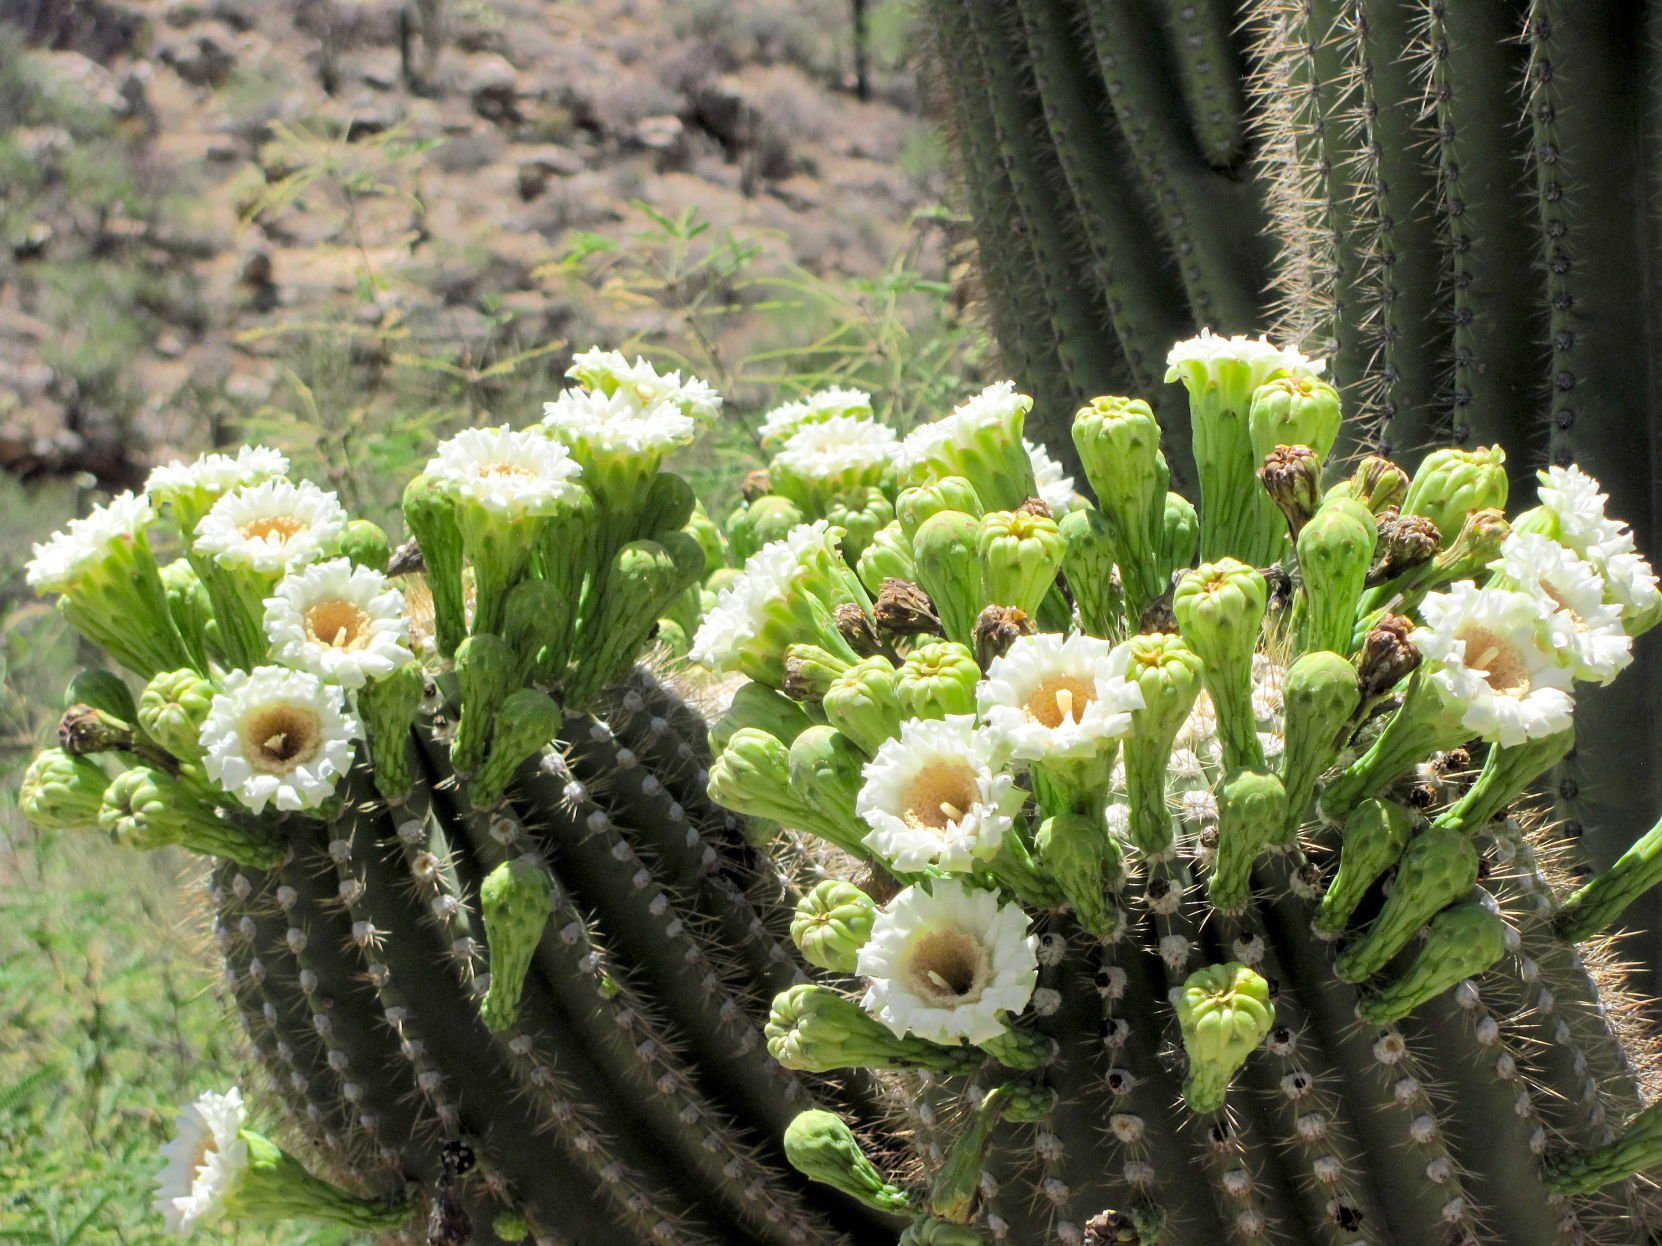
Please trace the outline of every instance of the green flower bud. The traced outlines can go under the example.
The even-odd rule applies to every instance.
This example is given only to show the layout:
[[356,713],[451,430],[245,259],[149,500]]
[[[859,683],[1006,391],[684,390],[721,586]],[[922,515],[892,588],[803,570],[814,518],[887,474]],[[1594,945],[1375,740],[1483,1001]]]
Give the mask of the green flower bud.
[[678,618],[665,616],[658,619],[648,637],[657,649],[668,655],[679,658],[685,657],[690,649],[692,639]]
[[659,472],[652,479],[644,499],[640,501],[632,537],[651,537],[660,531],[685,529],[693,517],[698,504],[694,489],[684,478],[674,472]]
[[389,802],[397,805],[408,794],[414,779],[411,763],[410,733],[421,708],[426,682],[420,663],[412,660],[381,679],[372,681],[357,692],[357,707],[366,731],[377,791]]
[[424,566],[424,577],[433,599],[435,643],[440,655],[450,657],[467,632],[462,579],[462,541],[456,518],[454,500],[439,482],[424,474],[410,480],[403,493],[402,508],[407,528],[419,546]]
[[387,534],[376,524],[366,519],[355,519],[347,522],[340,544],[340,554],[348,559],[356,566],[361,566],[385,574],[391,561],[392,551]]
[[501,704],[494,721],[485,759],[472,778],[468,794],[475,808],[490,808],[501,802],[509,784],[522,764],[540,753],[557,736],[563,721],[560,705],[537,689],[521,688],[510,693]]
[[985,513],[985,508],[973,485],[962,477],[948,476],[922,485],[901,490],[896,501],[896,518],[907,545],[914,543],[919,529],[926,520],[943,511],[955,511],[978,517]]
[[[533,577],[551,585],[567,599],[566,615],[573,617],[585,589],[585,582],[603,574],[602,549],[604,537],[599,506],[587,491],[578,491],[552,513],[542,518],[532,556]],[[544,671],[538,675],[550,683],[559,672]],[[589,584],[589,592],[592,597],[604,589],[603,585]]]
[[887,580],[894,579],[910,582],[916,579],[916,566],[912,555],[910,538],[906,536],[899,523],[895,521],[884,526],[861,551],[856,562],[858,577],[866,589],[874,596],[879,593]]
[[852,565],[880,531],[895,518],[893,505],[880,488],[869,487],[857,493],[840,495],[830,500],[824,509],[824,515],[829,521],[845,530],[841,545],[845,556]]
[[977,1044],[980,1049],[1008,1068],[1027,1071],[1038,1069],[1054,1062],[1059,1052],[1059,1045],[1056,1040],[1030,1029],[1011,1027],[994,1037]]
[[1361,461],[1348,484],[1350,495],[1377,516],[1394,507],[1399,509],[1407,495],[1410,484],[1408,474],[1385,458],[1369,455]]
[[740,566],[767,544],[780,539],[805,520],[802,510],[789,499],[775,495],[766,495],[739,509],[730,517],[727,528],[729,546],[735,562]]
[[137,766],[122,773],[107,788],[97,822],[120,843],[143,851],[175,843],[193,852],[224,857],[253,869],[270,869],[284,859],[288,848],[281,838],[269,832],[251,829],[224,816],[192,785],[149,766]]
[[1053,587],[1066,548],[1055,521],[1048,516],[1025,510],[992,512],[982,518],[977,537],[977,551],[980,558],[984,596],[987,603],[1015,607],[1036,616],[1040,606]]
[[523,678],[534,671],[537,684],[547,686],[558,682],[564,674],[570,650],[576,605],[574,597],[552,582],[539,579],[526,579],[509,591],[504,617],[503,637],[515,654]]
[[1208,901],[1222,914],[1233,915],[1244,912],[1251,900],[1251,868],[1262,852],[1282,838],[1287,821],[1286,795],[1280,777],[1261,770],[1242,770],[1231,773],[1218,792],[1218,845],[1215,863],[1208,884]]
[[966,644],[972,640],[975,620],[987,603],[977,549],[979,525],[976,519],[964,512],[948,510],[935,513],[919,527],[914,542],[914,555],[917,566],[917,581],[934,603],[946,637]]
[[1636,1176],[1662,1163],[1662,1104],[1654,1104],[1636,1114],[1614,1141],[1591,1150],[1560,1155],[1549,1161],[1545,1181],[1555,1194],[1571,1197],[1592,1194],[1611,1184]]
[[994,1087],[972,1108],[967,1125],[953,1144],[944,1162],[933,1177],[927,1201],[928,1213],[940,1220],[957,1224],[967,1224],[972,1220],[980,1195],[980,1179],[986,1163],[994,1126],[1002,1120],[1006,1090],[1002,1087]]
[[1406,808],[1392,802],[1370,799],[1360,803],[1344,822],[1338,868],[1316,911],[1312,924],[1318,933],[1331,937],[1340,934],[1370,888],[1401,858],[1413,835],[1414,817]]
[[1148,404],[1142,400],[1100,396],[1076,412],[1071,432],[1085,474],[1096,496],[1098,506],[1117,537],[1118,559],[1126,593],[1138,612],[1166,589],[1166,577],[1156,557],[1164,524],[1168,471],[1160,449],[1160,428]]
[[865,1153],[847,1125],[832,1112],[814,1109],[798,1114],[786,1129],[783,1140],[786,1156],[791,1165],[810,1179],[832,1187],[874,1210],[894,1214],[906,1214],[911,1210],[910,1201],[904,1190],[886,1181]]
[[201,673],[210,670],[209,654],[212,644],[210,638],[217,633],[211,598],[198,573],[187,558],[180,558],[161,566],[160,573],[169,613],[190,658],[190,665]]
[[110,781],[102,768],[94,761],[52,748],[44,750],[33,759],[22,778],[18,792],[18,809],[29,822],[42,829],[77,830],[98,826],[104,797]]
[[1205,664],[1205,683],[1216,707],[1226,769],[1262,769],[1264,760],[1251,701],[1251,661],[1267,606],[1268,589],[1263,574],[1231,558],[1204,565],[1185,576],[1174,590],[1172,608],[1184,639]]
[[976,689],[981,677],[981,670],[972,651],[964,645],[953,641],[936,641],[919,646],[908,655],[895,677],[894,692],[903,718],[941,719],[950,715],[973,714],[976,708]]
[[1349,945],[1335,963],[1335,974],[1346,982],[1359,983],[1378,973],[1432,916],[1468,894],[1478,878],[1478,857],[1468,836],[1445,828],[1431,828],[1412,838],[1397,866],[1391,890],[1380,913],[1366,933]]
[[596,598],[590,615],[580,621],[571,666],[564,683],[565,704],[583,708],[634,663],[666,606],[682,591],[699,580],[704,572],[702,549],[694,539],[678,529],[657,531],[652,539],[631,540],[614,554],[605,572],[605,588]]
[[856,973],[857,955],[869,938],[877,910],[875,902],[853,883],[833,879],[821,882],[798,900],[790,926],[792,940],[809,963],[831,972],[852,975]]
[[1175,571],[1190,568],[1194,563],[1198,547],[1200,526],[1198,513],[1192,503],[1178,493],[1167,493],[1165,501],[1159,538],[1159,554],[1158,565],[1160,590],[1155,596],[1161,596]]
[[720,530],[701,503],[695,500],[693,511],[684,528],[699,544],[705,554],[707,568],[714,569],[726,566],[726,549]]
[[1489,749],[1483,768],[1474,782],[1434,823],[1467,834],[1476,834],[1503,809],[1527,790],[1539,778],[1566,758],[1575,745],[1575,733],[1573,729],[1509,748],[1496,744]]
[[826,690],[821,706],[827,721],[869,756],[874,755],[883,742],[897,734],[901,723],[907,717],[897,696],[897,671],[886,658],[875,656],[863,660],[837,676]]
[[491,1225],[491,1231],[499,1239],[505,1242],[516,1243],[523,1241],[530,1236],[530,1226],[524,1217],[517,1212],[501,1211],[494,1216]]
[[1462,724],[1458,706],[1446,705],[1433,684],[1423,678],[1423,672],[1417,672],[1408,685],[1403,702],[1367,750],[1325,786],[1319,801],[1321,815],[1329,821],[1340,821],[1363,800],[1379,794],[1425,757],[1461,743],[1471,734]]
[[824,1073],[849,1068],[862,1068],[874,1071],[919,1068],[946,1074],[964,1073],[974,1068],[982,1058],[976,1048],[945,1048],[915,1037],[899,1037],[854,1002],[824,987],[801,983],[780,993],[773,1001],[765,1032],[769,1053],[785,1068],[805,1072]]
[[1434,521],[1446,547],[1458,535],[1470,513],[1482,509],[1504,510],[1508,493],[1505,451],[1500,446],[1492,446],[1469,451],[1450,447],[1435,451],[1423,460],[1413,477],[1399,510],[1405,515],[1422,515]]
[[808,802],[803,793],[792,789],[791,756],[789,748],[776,737],[756,728],[741,728],[734,732],[709,769],[708,792],[712,800],[734,812],[778,823],[814,834],[862,858],[867,854],[860,843],[868,828],[853,815],[853,804],[827,815]]
[[1166,804],[1167,763],[1178,734],[1197,699],[1203,683],[1203,662],[1179,637],[1157,632],[1138,635],[1128,641],[1131,653],[1130,676],[1142,688],[1143,706],[1132,711],[1132,725],[1123,742],[1125,777],[1130,808],[1129,831],[1132,843],[1147,856],[1160,856],[1172,846],[1171,817]]
[[210,709],[216,690],[213,684],[193,670],[186,669],[158,674],[147,683],[141,694],[137,708],[137,725],[171,755],[181,761],[195,763],[201,759],[200,731]]
[[777,691],[759,683],[747,682],[736,691],[727,710],[713,724],[710,731],[710,749],[718,756],[736,732],[745,728],[759,729],[788,745],[812,722],[798,704]]
[[461,697],[461,715],[451,746],[452,765],[463,774],[471,773],[483,759],[493,721],[502,703],[521,683],[519,660],[512,647],[500,636],[485,631],[468,637],[455,651],[456,676]]
[[1188,977],[1177,999],[1177,1013],[1189,1067],[1182,1094],[1191,1111],[1207,1115],[1223,1108],[1231,1080],[1273,1027],[1274,1011],[1268,983],[1254,971],[1236,962],[1204,967]]
[[1499,915],[1479,902],[1460,904],[1439,913],[1431,922],[1429,932],[1408,969],[1397,979],[1366,996],[1358,1006],[1358,1013],[1367,1024],[1378,1026],[1392,1024],[1457,983],[1485,972],[1501,959],[1506,950],[1506,925]]
[[1307,812],[1319,778],[1334,761],[1344,729],[1358,709],[1361,697],[1355,666],[1337,653],[1321,650],[1304,653],[1288,667],[1283,683],[1284,721],[1284,747],[1281,772],[1288,803],[1288,820],[1283,838],[1294,837]]
[[526,975],[555,904],[555,882],[547,870],[533,856],[523,856],[495,867],[480,885],[480,907],[490,959],[490,984],[480,1004],[480,1017],[488,1029],[498,1034],[514,1026]]
[[862,785],[866,757],[853,742],[829,725],[815,725],[802,732],[790,746],[788,765],[789,781],[797,796],[816,813],[820,824],[836,828],[836,834],[824,836],[862,860],[871,854],[860,844],[869,828],[852,813]]
[[1320,460],[1328,457],[1337,438],[1341,420],[1340,396],[1334,387],[1311,376],[1288,375],[1266,382],[1253,393],[1248,418],[1249,435],[1255,462],[1262,462],[1277,446],[1303,446],[1311,448]]
[[137,723],[137,705],[127,684],[119,675],[103,669],[86,669],[74,676],[66,688],[62,705],[66,710],[77,705],[89,705],[127,723]]
[[[1086,634],[1109,639],[1122,630],[1126,590],[1116,581],[1115,572],[1120,541],[1112,522],[1094,507],[1080,506],[1063,517],[1057,528],[1064,543],[1062,570],[1078,611],[1082,629]],[[1157,576],[1154,560],[1149,556],[1149,574]]]
[[986,1246],[986,1239],[979,1233],[968,1227],[926,1215],[920,1215],[908,1226],[897,1242],[897,1246]]
[[844,650],[835,653],[817,644],[794,643],[787,646],[784,652],[782,691],[791,699],[810,704],[819,704],[834,680],[852,667],[857,658],[847,648],[845,643]]
[[1035,852],[1042,869],[1054,880],[1065,896],[1083,930],[1099,938],[1109,937],[1119,925],[1117,906],[1109,899],[1109,888],[1122,877],[1119,849],[1099,817],[1076,813],[1060,813],[1043,819],[1035,838]]
[[1373,515],[1355,500],[1338,496],[1324,503],[1301,532],[1296,545],[1302,578],[1303,610],[1300,643],[1302,651],[1330,650],[1343,654],[1349,653],[1364,588],[1373,557],[1378,532]]
[[713,602],[714,597],[722,590],[729,588],[742,577],[742,570],[735,567],[718,567],[708,573],[704,585],[705,590]]

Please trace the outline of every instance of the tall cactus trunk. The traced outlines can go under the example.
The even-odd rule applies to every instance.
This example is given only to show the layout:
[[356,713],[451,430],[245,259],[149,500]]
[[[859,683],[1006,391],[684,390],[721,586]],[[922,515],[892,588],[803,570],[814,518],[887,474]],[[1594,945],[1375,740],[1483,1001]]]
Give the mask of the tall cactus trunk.
[[[1662,5],[1608,0],[1228,0],[932,0],[922,11],[936,47],[936,86],[980,248],[988,314],[1009,369],[1038,400],[1029,427],[1058,457],[1074,462],[1066,429],[1076,406],[1099,392],[1153,391],[1166,343],[1204,325],[1222,333],[1272,331],[1327,357],[1353,411],[1347,447],[1409,455],[1440,445],[1503,444],[1519,487],[1539,465],[1578,463],[1601,481],[1647,551],[1662,550],[1662,454],[1651,413],[1662,399],[1662,334],[1654,325],[1662,262]],[[1558,773],[1559,814],[1598,866],[1608,865],[1644,828],[1645,812],[1662,804],[1662,729],[1644,703],[1662,673],[1662,641],[1641,644],[1642,676],[1587,697],[1583,748]],[[1157,400],[1175,478],[1191,479],[1184,403],[1173,385]],[[1662,981],[1662,943],[1651,937],[1646,954]]]

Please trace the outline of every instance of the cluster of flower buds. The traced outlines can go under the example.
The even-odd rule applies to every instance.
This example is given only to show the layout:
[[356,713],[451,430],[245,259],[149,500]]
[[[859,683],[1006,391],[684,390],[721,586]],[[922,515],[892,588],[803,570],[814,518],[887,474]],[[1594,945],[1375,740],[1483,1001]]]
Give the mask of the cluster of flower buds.
[[[1102,396],[1078,411],[1071,434],[1095,503],[1078,496],[1022,438],[1029,398],[1000,383],[898,441],[844,395],[781,410],[766,429],[774,459],[729,533],[750,557],[720,593],[691,647],[695,661],[747,678],[715,729],[711,795],[733,810],[825,840],[861,866],[805,898],[792,932],[809,961],[847,976],[847,989],[799,984],[775,1001],[769,1049],[793,1069],[918,1069],[974,1089],[962,1134],[938,1155],[927,1195],[909,1198],[820,1113],[801,1129],[790,1156],[806,1172],[882,1209],[915,1215],[909,1241],[980,1223],[975,1191],[953,1196],[961,1171],[981,1171],[996,1120],[1046,1113],[1050,1063],[1068,1040],[1046,981],[1139,937],[1168,990],[1145,1001],[1188,1060],[1182,1095],[1197,1115],[1222,1114],[1231,1082],[1275,1027],[1275,1001],[1261,973],[1260,904],[1269,892],[1298,904],[1322,940],[1346,938],[1332,980],[1360,985],[1360,1015],[1386,1025],[1502,957],[1506,921],[1479,882],[1472,837],[1568,750],[1576,681],[1608,682],[1629,662],[1633,638],[1662,616],[1657,582],[1590,479],[1573,467],[1541,472],[1538,505],[1508,523],[1505,457],[1499,449],[1438,451],[1411,474],[1378,457],[1338,471],[1339,397],[1314,362],[1266,342],[1206,335],[1173,348],[1168,378],[1188,388],[1200,492],[1197,506],[1173,491],[1152,409],[1142,400]],[[1393,799],[1439,751],[1483,749],[1475,780],[1439,805]],[[1209,964],[1202,949],[1223,946],[1237,955]]]

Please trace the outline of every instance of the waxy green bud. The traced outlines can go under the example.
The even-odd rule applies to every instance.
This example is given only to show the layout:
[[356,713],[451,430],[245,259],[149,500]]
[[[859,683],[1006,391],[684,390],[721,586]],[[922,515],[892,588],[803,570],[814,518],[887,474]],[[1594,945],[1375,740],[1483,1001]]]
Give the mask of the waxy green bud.
[[455,667],[461,702],[461,714],[451,746],[451,761],[458,771],[468,775],[483,759],[495,715],[509,694],[520,685],[519,659],[509,644],[499,635],[483,632],[469,636],[455,651]]
[[678,474],[671,472],[659,472],[652,479],[645,498],[640,503],[633,535],[638,538],[651,537],[660,531],[685,529],[692,518],[698,505],[696,494],[691,484]]
[[194,852],[224,857],[253,869],[271,869],[287,856],[286,842],[268,831],[251,829],[222,816],[204,794],[176,777],[147,766],[138,766],[121,773],[107,788],[97,822],[122,845],[148,851],[172,843]]
[[355,566],[360,566],[385,574],[393,554],[387,535],[377,524],[365,519],[355,519],[348,522],[341,538],[339,552]]
[[214,617],[212,600],[198,573],[187,558],[178,558],[160,567],[159,572],[170,617],[190,658],[190,665],[203,674],[210,670],[209,653],[218,630]]
[[1392,1024],[1457,983],[1485,972],[1506,954],[1506,925],[1499,915],[1482,903],[1470,902],[1444,910],[1431,921],[1429,932],[1410,966],[1401,977],[1365,997],[1358,1006],[1358,1014],[1368,1024],[1378,1026]]
[[1416,931],[1436,914],[1469,893],[1478,876],[1478,858],[1469,836],[1444,828],[1430,828],[1412,839],[1398,864],[1389,896],[1369,930],[1346,948],[1335,964],[1336,975],[1346,982],[1359,983],[1378,973],[1413,937]]
[[850,651],[834,653],[817,644],[792,643],[784,651],[782,691],[793,700],[814,705],[822,701],[833,680],[848,670],[859,659]]
[[1251,868],[1262,852],[1282,839],[1288,819],[1286,797],[1280,778],[1262,770],[1240,770],[1230,774],[1217,793],[1218,811],[1218,844],[1215,862],[1208,883],[1208,901],[1222,914],[1233,915],[1244,912],[1251,900]]
[[897,521],[886,525],[874,535],[871,542],[864,547],[855,563],[859,580],[871,594],[877,595],[890,579],[911,583],[917,576],[910,541]]
[[1500,446],[1468,450],[1445,448],[1429,454],[1421,463],[1400,506],[1403,515],[1423,515],[1434,522],[1446,547],[1455,539],[1472,511],[1483,509],[1503,510],[1509,494],[1505,452]]
[[420,711],[427,681],[419,662],[410,661],[379,680],[374,680],[358,691],[357,706],[367,733],[376,788],[385,800],[397,804],[408,794],[414,778],[411,764],[410,731]]
[[527,579],[515,586],[508,595],[503,636],[519,660],[522,676],[533,673],[537,683],[547,686],[557,682],[564,674],[570,651],[576,604],[574,596],[549,580]]
[[1011,1026],[998,1035],[977,1044],[982,1051],[992,1056],[1007,1068],[1028,1071],[1038,1069],[1054,1062],[1059,1052],[1059,1044],[1053,1039],[1034,1030]]
[[485,878],[478,893],[490,961],[490,984],[480,1004],[480,1016],[488,1029],[497,1034],[514,1027],[523,985],[555,903],[555,883],[548,871],[535,857],[523,856],[497,866]]
[[1101,512],[1116,536],[1117,557],[1126,593],[1134,609],[1139,611],[1166,588],[1168,573],[1158,560],[1166,509],[1166,495],[1169,473],[1160,450],[1160,428],[1148,404],[1142,400],[1100,396],[1076,412],[1071,435]]
[[490,742],[483,762],[474,775],[469,788],[470,799],[476,808],[487,809],[499,804],[520,765],[541,752],[557,735],[564,720],[559,705],[541,690],[522,688],[510,693],[501,704],[492,727]]
[[1548,1162],[1545,1183],[1555,1194],[1570,1197],[1588,1195],[1616,1182],[1634,1177],[1662,1163],[1662,1102],[1643,1109],[1629,1122],[1615,1140],[1594,1149],[1554,1157]]
[[769,494],[736,511],[729,519],[727,529],[728,542],[734,561],[740,567],[765,545],[782,538],[806,520],[802,510],[791,499]]
[[874,755],[885,741],[898,733],[901,722],[907,717],[897,696],[897,671],[887,658],[874,656],[863,660],[836,677],[826,691],[821,706],[827,722],[838,730],[869,756]]
[[213,684],[195,671],[188,668],[156,675],[144,687],[137,706],[137,726],[178,761],[195,763],[201,760],[200,729],[210,710],[216,691]]
[[875,902],[853,883],[832,879],[823,881],[802,896],[796,905],[790,927],[791,938],[808,962],[827,971],[853,976],[856,972],[858,952],[869,939],[877,910]]
[[1178,493],[1167,493],[1164,506],[1158,547],[1159,555],[1158,565],[1160,590],[1156,596],[1164,593],[1174,572],[1193,566],[1196,557],[1199,539],[1199,517],[1194,505]]
[[860,859],[869,859],[870,853],[860,843],[869,828],[853,812],[861,788],[866,757],[855,744],[830,725],[818,724],[803,731],[790,746],[788,758],[788,780],[796,796],[817,814],[819,823],[835,827],[835,832],[823,836]]
[[1237,962],[1205,967],[1190,975],[1179,993],[1176,1008],[1189,1069],[1183,1088],[1185,1103],[1196,1113],[1209,1114],[1223,1109],[1231,1080],[1274,1026],[1274,1009],[1268,984],[1259,974]]
[[1399,508],[1406,497],[1410,484],[1408,474],[1387,459],[1371,455],[1361,461],[1347,485],[1351,495],[1377,516],[1384,514],[1387,510]]
[[1252,700],[1251,673],[1252,657],[1267,606],[1268,590],[1263,574],[1232,558],[1202,565],[1181,580],[1174,591],[1172,609],[1183,638],[1205,664],[1205,683],[1216,709],[1226,769],[1262,769],[1264,762]]
[[933,1178],[926,1204],[929,1214],[941,1220],[958,1224],[968,1224],[973,1218],[981,1191],[981,1176],[987,1160],[994,1127],[1003,1119],[1004,1103],[1009,1092],[1001,1086],[991,1089],[972,1110],[968,1121]]
[[1044,819],[1035,837],[1035,854],[1042,869],[1060,887],[1083,930],[1103,939],[1113,934],[1119,923],[1117,908],[1108,896],[1109,888],[1120,879],[1122,871],[1118,846],[1099,817],[1078,813],[1059,813]]
[[457,524],[454,500],[438,481],[424,474],[412,479],[403,491],[402,508],[407,528],[418,544],[424,567],[424,577],[433,601],[435,646],[443,657],[450,657],[467,633],[462,576],[463,550],[461,534]]
[[1142,690],[1143,705],[1131,712],[1132,726],[1123,739],[1125,778],[1130,808],[1129,832],[1132,843],[1146,856],[1159,857],[1172,847],[1171,816],[1166,804],[1167,763],[1176,738],[1197,699],[1203,683],[1203,662],[1179,636],[1156,632],[1138,635],[1128,640],[1131,656],[1129,676]]
[[[1057,526],[1064,544],[1062,571],[1073,597],[1083,632],[1101,638],[1110,638],[1122,628],[1125,605],[1125,590],[1115,577],[1120,541],[1111,521],[1092,506],[1080,506],[1063,517]],[[1158,578],[1152,555],[1148,553],[1149,575]]]
[[987,1246],[986,1239],[972,1228],[926,1215],[919,1215],[898,1238],[897,1246]]
[[942,1047],[918,1038],[897,1036],[885,1025],[865,1012],[860,1005],[825,987],[801,983],[780,993],[773,1001],[765,1032],[769,1053],[785,1068],[804,1072],[825,1073],[847,1068],[882,1070],[921,1068],[948,1075],[971,1071],[983,1058],[977,1049]]
[[818,815],[790,790],[788,746],[769,732],[744,726],[733,733],[709,769],[707,789],[711,799],[734,812],[841,840],[847,839],[836,825],[829,834],[819,824]]
[[1307,812],[1319,778],[1333,762],[1340,746],[1342,734],[1361,703],[1356,668],[1338,653],[1320,650],[1303,654],[1288,667],[1283,682],[1284,724],[1284,747],[1281,772],[1288,803],[1288,821],[1284,838],[1294,837]]
[[710,747],[713,755],[719,755],[736,732],[744,728],[760,729],[788,746],[812,722],[798,704],[781,693],[760,683],[746,682],[735,693],[727,709],[712,725],[710,731]]
[[1581,942],[1601,932],[1618,919],[1627,907],[1662,881],[1662,821],[1642,836],[1608,869],[1596,875],[1568,898],[1554,921],[1560,937],[1573,942]]
[[1511,747],[1494,745],[1489,749],[1482,769],[1474,783],[1433,823],[1469,834],[1476,834],[1509,804],[1525,792],[1534,781],[1566,758],[1575,745],[1574,728]]
[[948,510],[931,515],[918,529],[914,544],[918,583],[929,595],[941,620],[943,631],[948,638],[966,644],[972,641],[974,622],[987,602],[977,550],[979,523],[974,517],[964,512]]
[[1350,652],[1358,610],[1373,556],[1377,535],[1375,519],[1359,502],[1340,496],[1327,500],[1300,533],[1296,546],[1302,578],[1303,610],[1300,632],[1301,650],[1330,650],[1343,654]]
[[677,528],[656,531],[651,539],[631,540],[615,553],[605,572],[605,586],[590,614],[579,623],[571,670],[566,677],[563,699],[567,705],[580,708],[590,704],[604,688],[632,666],[664,610],[685,588],[698,582],[704,573],[703,551],[694,539]]
[[516,1212],[500,1211],[491,1220],[491,1230],[497,1238],[505,1242],[516,1243],[524,1241],[531,1234],[530,1226],[524,1216]]
[[947,476],[925,484],[901,490],[896,501],[896,518],[905,544],[910,545],[915,541],[918,530],[929,518],[944,511],[958,511],[974,517],[980,517],[986,509],[972,484],[962,477]]
[[696,540],[705,553],[707,567],[713,570],[725,566],[727,561],[725,544],[720,529],[701,503],[695,499],[695,504],[691,515],[683,529]]
[[986,603],[1014,607],[1034,616],[1053,587],[1063,560],[1065,543],[1053,518],[1024,509],[991,512],[982,518],[977,538],[977,549],[981,563],[983,590]]
[[1319,459],[1327,459],[1337,438],[1341,422],[1340,396],[1334,387],[1314,377],[1289,375],[1268,381],[1253,392],[1248,419],[1248,425],[1254,460],[1261,463],[1277,446],[1302,446],[1311,448]]
[[952,641],[936,641],[919,646],[908,655],[895,677],[894,690],[903,718],[943,719],[951,715],[974,714],[976,707],[976,689],[981,677],[981,669],[973,652],[965,645]]
[[1265,456],[1258,470],[1259,479],[1271,500],[1286,518],[1289,531],[1295,541],[1321,503],[1319,485],[1321,461],[1318,455],[1306,445],[1278,445]]
[[1319,800],[1321,815],[1329,821],[1341,821],[1363,799],[1378,795],[1425,757],[1464,742],[1472,733],[1463,726],[1459,706],[1449,704],[1421,672],[1416,672],[1409,684],[1402,703],[1367,750],[1325,786]]
[[42,829],[77,830],[98,826],[104,797],[111,781],[97,763],[85,757],[73,756],[57,748],[45,749],[33,759],[22,778],[18,791],[18,809],[29,822]]
[[1360,803],[1344,822],[1338,868],[1316,911],[1312,924],[1318,933],[1331,937],[1340,934],[1368,891],[1401,857],[1414,832],[1414,818],[1406,808],[1392,802],[1370,799]]
[[844,529],[841,546],[845,556],[852,564],[875,538],[877,533],[895,519],[893,506],[880,488],[868,487],[858,492],[836,496],[824,508],[824,517],[833,524]]
[[237,1136],[246,1152],[246,1164],[231,1177],[218,1218],[230,1223],[283,1224],[296,1219],[309,1219],[366,1231],[393,1231],[407,1226],[417,1210],[405,1193],[384,1197],[363,1197],[352,1194],[308,1172],[303,1163],[254,1130],[242,1128]]
[[832,1187],[874,1210],[894,1214],[905,1214],[911,1211],[910,1201],[904,1190],[886,1181],[866,1154],[848,1126],[836,1114],[813,1108],[797,1115],[786,1129],[783,1140],[786,1156],[791,1165],[810,1179]]

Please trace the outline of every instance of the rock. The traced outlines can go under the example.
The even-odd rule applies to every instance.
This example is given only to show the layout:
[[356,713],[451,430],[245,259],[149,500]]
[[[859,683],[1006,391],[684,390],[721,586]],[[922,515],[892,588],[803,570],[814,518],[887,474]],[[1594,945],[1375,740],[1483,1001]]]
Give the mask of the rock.
[[476,114],[496,124],[513,124],[520,120],[519,105],[518,72],[506,58],[493,52],[470,57],[463,72],[464,89]]
[[217,88],[225,83],[236,64],[236,56],[228,44],[213,34],[204,32],[164,44],[159,51],[161,61],[173,69],[184,81],[199,87]]
[[570,149],[556,144],[544,144],[515,150],[523,152],[519,157],[517,173],[517,189],[522,200],[529,201],[537,198],[545,192],[552,178],[574,176],[586,166],[581,156]]
[[43,54],[45,79],[61,86],[66,94],[86,106],[104,110],[116,116],[125,116],[126,104],[113,74],[100,64],[77,51],[57,51]]
[[688,151],[685,128],[680,118],[673,115],[656,115],[644,118],[636,124],[630,136],[635,145],[654,154],[659,170],[685,167]]

